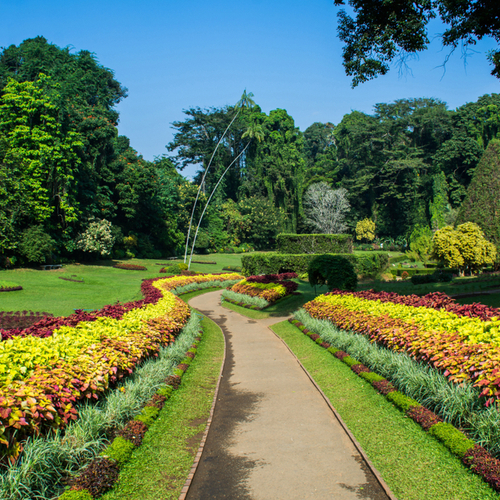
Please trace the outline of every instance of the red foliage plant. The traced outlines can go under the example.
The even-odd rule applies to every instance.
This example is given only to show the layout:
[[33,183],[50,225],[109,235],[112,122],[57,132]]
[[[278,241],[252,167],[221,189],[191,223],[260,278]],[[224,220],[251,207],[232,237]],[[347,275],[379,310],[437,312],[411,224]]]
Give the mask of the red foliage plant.
[[133,420],[128,422],[126,426],[116,434],[131,442],[136,446],[141,446],[142,440],[148,429],[145,423],[135,420]]
[[129,270],[147,270],[147,268],[143,266],[126,263],[119,263],[112,266],[113,268]]
[[475,446],[466,452],[462,461],[476,473],[482,476],[484,480],[492,486],[495,490],[500,491],[500,460],[493,457],[483,448],[476,444]]
[[409,417],[421,426],[426,432],[434,425],[438,423],[442,422],[442,419],[435,414],[433,412],[422,406],[412,406],[406,413],[408,417]]

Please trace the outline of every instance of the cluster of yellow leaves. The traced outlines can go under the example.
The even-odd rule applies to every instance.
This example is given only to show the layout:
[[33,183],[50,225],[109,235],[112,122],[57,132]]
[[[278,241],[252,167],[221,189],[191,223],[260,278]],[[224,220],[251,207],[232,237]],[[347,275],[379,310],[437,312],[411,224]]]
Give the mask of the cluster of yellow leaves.
[[283,297],[287,294],[287,289],[282,285],[274,283],[263,283],[249,282],[245,279],[232,286],[231,290],[235,292],[255,297],[260,297],[271,303]]

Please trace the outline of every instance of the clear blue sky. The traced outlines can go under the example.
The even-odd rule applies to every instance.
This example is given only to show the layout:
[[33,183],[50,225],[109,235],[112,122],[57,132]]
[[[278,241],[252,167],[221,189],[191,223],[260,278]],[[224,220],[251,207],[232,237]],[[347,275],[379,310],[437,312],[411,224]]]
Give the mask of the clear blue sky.
[[[118,107],[120,114],[119,132],[129,137],[134,148],[148,160],[168,152],[164,146],[173,138],[171,122],[184,119],[183,110],[197,105],[203,108],[236,103],[245,88],[255,94],[255,100],[265,112],[278,108],[285,108],[302,131],[315,121],[339,123],[343,116],[353,110],[371,113],[375,103],[414,97],[433,97],[446,101],[451,110],[484,94],[500,92],[500,81],[491,75],[484,53],[496,45],[490,40],[479,43],[465,65],[461,51],[457,50],[448,61],[445,73],[441,67],[449,49],[442,49],[437,36],[428,50],[409,63],[413,72],[400,76],[396,67],[387,75],[352,89],[343,69],[341,57],[342,46],[337,37],[337,9],[331,0],[248,0],[244,2],[235,0],[134,0],[63,0],[0,0],[0,46],[5,47],[39,35],[61,47],[71,46],[76,51],[84,49],[95,53],[100,63],[114,71],[116,79],[129,89],[128,96]],[[432,27],[432,37],[444,29],[436,21]]]

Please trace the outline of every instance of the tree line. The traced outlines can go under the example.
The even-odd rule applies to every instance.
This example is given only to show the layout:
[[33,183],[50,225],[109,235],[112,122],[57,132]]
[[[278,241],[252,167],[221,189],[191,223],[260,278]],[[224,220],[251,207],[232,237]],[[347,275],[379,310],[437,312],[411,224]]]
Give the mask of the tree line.
[[[201,197],[193,218],[196,223],[210,194],[219,182],[198,234],[196,250],[237,251],[272,247],[278,232],[310,232],[312,228],[304,202],[305,189],[321,182],[342,193],[350,206],[345,222],[347,231],[353,231],[359,221],[369,218],[375,222],[377,236],[390,238],[407,237],[418,225],[437,229],[455,221],[474,171],[488,143],[500,133],[500,94],[486,95],[453,111],[441,100],[422,98],[375,104],[373,114],[354,111],[344,116],[339,124],[314,123],[302,133],[286,110],[276,109],[266,114],[250,98],[246,105],[186,109],[183,121],[173,122],[174,138],[167,146],[168,153],[148,162],[130,146],[129,138],[118,135],[116,104],[127,96],[127,89],[88,51],[73,53],[38,37],[3,49],[0,55],[0,263],[39,262],[49,258],[72,259],[133,256],[154,258],[182,253],[194,200],[201,183]],[[192,182],[181,175],[187,165],[198,165],[199,173]]]

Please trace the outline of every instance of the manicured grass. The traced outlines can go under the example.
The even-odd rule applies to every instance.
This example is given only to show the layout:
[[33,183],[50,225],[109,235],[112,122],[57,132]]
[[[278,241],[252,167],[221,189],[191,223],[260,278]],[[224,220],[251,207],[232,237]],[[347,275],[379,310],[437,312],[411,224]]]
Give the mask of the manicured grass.
[[317,296],[328,291],[326,287],[317,287],[316,290],[311,287],[308,282],[299,281],[299,287],[297,291],[300,292],[300,295],[292,295],[278,301],[274,304],[261,311],[248,309],[228,302],[223,302],[223,306],[251,319],[262,319],[272,317],[281,317],[289,315],[300,307],[305,303],[313,299]]
[[372,388],[369,384],[352,372],[347,366],[311,340],[288,322],[283,322],[272,326],[273,330],[287,343],[322,389],[391,489],[398,498],[406,500],[456,500],[499,499],[500,495],[495,492],[477,476],[472,473],[440,443],[424,431]]
[[197,356],[184,376],[180,388],[174,392],[158,418],[146,435],[141,446],[135,450],[131,460],[126,464],[120,474],[119,481],[114,489],[102,497],[105,500],[165,500],[178,498],[193,462],[203,435],[209,415],[223,358],[224,346],[224,338],[218,326],[205,317],[202,322],[204,334],[198,348]]
[[[18,311],[27,310],[49,312],[56,316],[66,316],[73,313],[75,309],[97,309],[109,304],[141,299],[140,285],[143,278],[166,276],[159,273],[161,266],[156,263],[167,263],[172,261],[157,259],[132,259],[123,262],[145,266],[148,270],[142,271],[116,269],[112,267],[118,261],[100,261],[92,264],[66,265],[61,269],[48,271],[29,269],[0,270],[0,280],[14,282],[22,286],[23,290],[10,293],[3,293],[0,302],[0,311]],[[222,267],[229,265],[241,265],[240,255],[232,254],[217,254],[197,257],[201,259],[218,261],[217,265],[192,264],[191,269],[200,272],[222,272]],[[84,280],[84,283],[61,280],[59,276],[70,277],[74,275]]]

